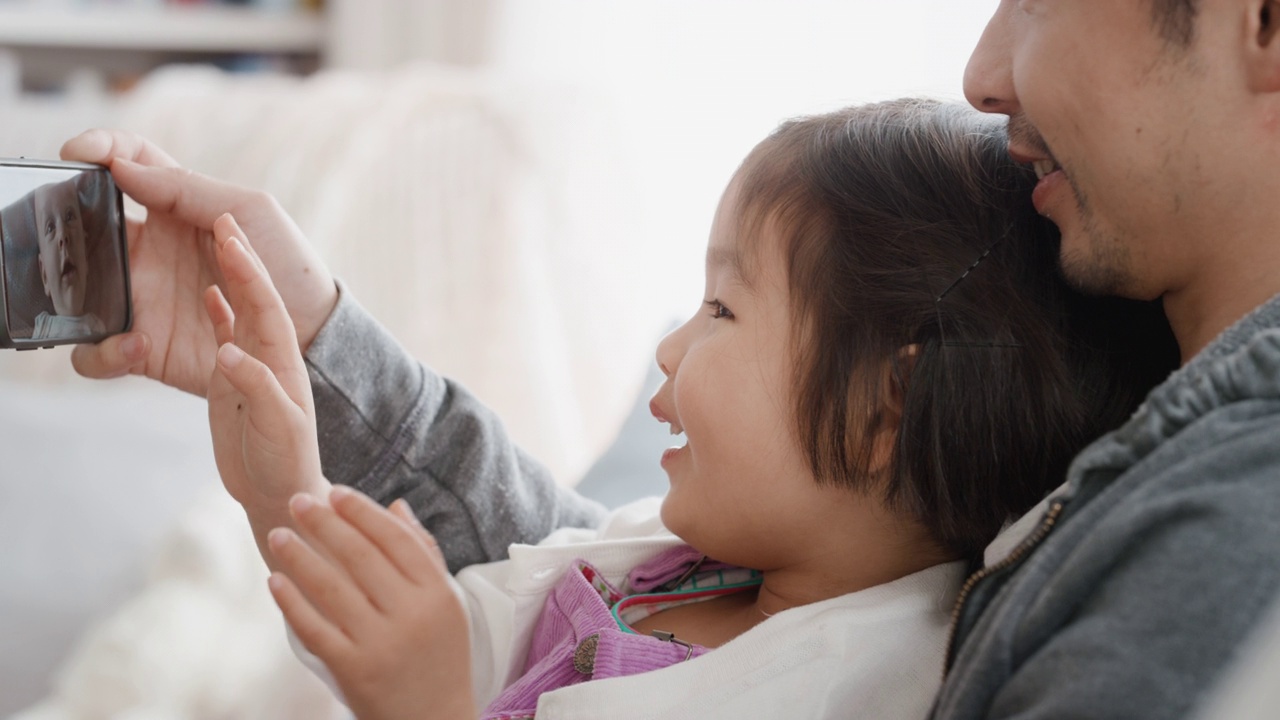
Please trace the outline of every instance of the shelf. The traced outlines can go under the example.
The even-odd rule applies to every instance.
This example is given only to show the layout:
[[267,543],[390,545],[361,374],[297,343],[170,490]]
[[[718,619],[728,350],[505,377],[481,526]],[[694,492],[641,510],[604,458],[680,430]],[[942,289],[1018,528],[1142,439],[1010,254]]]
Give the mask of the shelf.
[[74,48],[108,50],[214,53],[319,53],[324,43],[325,27],[322,15],[309,11],[273,11],[220,7],[176,7],[145,9],[38,9],[0,5],[0,47]]

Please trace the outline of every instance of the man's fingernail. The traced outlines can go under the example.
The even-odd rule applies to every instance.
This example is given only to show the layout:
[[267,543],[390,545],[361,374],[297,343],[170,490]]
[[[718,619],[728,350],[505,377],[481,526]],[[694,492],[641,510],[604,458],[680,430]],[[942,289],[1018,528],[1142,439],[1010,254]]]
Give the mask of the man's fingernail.
[[228,369],[233,369],[244,359],[244,352],[232,343],[225,343],[219,349],[217,355],[218,362],[224,367]]
[[140,360],[144,356],[146,347],[145,339],[140,335],[133,335],[121,342],[121,350],[127,360],[134,361]]
[[342,500],[352,496],[352,492],[350,488],[340,485],[334,485],[330,491],[330,498],[337,500]]

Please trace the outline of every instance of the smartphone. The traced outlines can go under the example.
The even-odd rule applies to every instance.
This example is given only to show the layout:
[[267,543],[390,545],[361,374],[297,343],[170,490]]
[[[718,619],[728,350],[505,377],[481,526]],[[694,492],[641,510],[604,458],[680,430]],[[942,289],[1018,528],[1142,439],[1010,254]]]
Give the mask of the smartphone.
[[0,159],[0,347],[25,350],[77,343],[92,343],[128,330],[132,323],[132,304],[122,195],[106,167],[91,164],[19,159]]

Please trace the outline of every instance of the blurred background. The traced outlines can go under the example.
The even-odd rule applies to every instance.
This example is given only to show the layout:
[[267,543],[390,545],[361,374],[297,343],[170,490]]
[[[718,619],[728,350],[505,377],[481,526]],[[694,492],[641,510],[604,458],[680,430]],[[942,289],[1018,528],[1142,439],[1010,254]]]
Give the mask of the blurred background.
[[[666,487],[656,459],[666,442],[644,407],[656,383],[651,353],[663,332],[700,306],[705,237],[721,190],[745,154],[783,118],[909,94],[959,99],[964,64],[997,0],[263,0],[0,0],[0,156],[55,158],[62,141],[91,126],[123,127],[145,134],[190,168],[275,194],[351,291],[422,361],[461,380],[503,415],[516,439],[570,483],[611,504]],[[202,401],[135,379],[98,383],[76,378],[63,350],[0,353],[0,714],[25,718],[317,718],[335,712],[329,697],[291,659],[239,509],[224,498],[212,463]]]

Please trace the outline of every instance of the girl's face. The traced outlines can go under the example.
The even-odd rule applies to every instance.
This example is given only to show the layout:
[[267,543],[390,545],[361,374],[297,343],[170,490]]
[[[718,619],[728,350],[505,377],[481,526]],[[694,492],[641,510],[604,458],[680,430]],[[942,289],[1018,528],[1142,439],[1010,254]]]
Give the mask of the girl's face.
[[669,476],[670,490],[662,506],[662,519],[668,528],[700,551],[726,562],[767,570],[796,562],[798,553],[810,552],[821,533],[830,532],[829,522],[849,523],[848,506],[865,501],[849,490],[817,485],[796,435],[793,396],[793,318],[780,241],[767,236],[744,245],[739,238],[734,182],[725,193],[715,217],[707,253],[705,297],[699,312],[661,341],[656,358],[666,378],[650,405],[656,418],[683,432],[688,444],[664,452],[661,464]]

